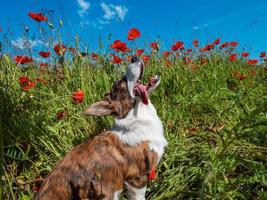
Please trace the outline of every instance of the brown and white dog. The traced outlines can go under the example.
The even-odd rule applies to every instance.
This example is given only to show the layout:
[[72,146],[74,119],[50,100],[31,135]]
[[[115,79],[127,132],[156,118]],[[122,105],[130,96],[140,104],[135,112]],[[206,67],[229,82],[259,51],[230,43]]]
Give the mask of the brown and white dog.
[[155,77],[149,81],[148,85],[144,86],[139,82],[143,72],[143,62],[135,57],[133,57],[132,62],[129,66],[126,74],[124,78],[114,83],[110,93],[107,94],[103,100],[93,104],[85,110],[85,114],[94,116],[115,115],[115,122],[112,130],[103,133],[96,137],[73,148],[56,166],[46,179],[36,197],[37,200],[78,199],[86,199],[90,200],[107,199],[105,200],[119,199],[120,194],[126,185],[127,191],[128,199],[145,200],[146,184],[148,183],[150,171],[155,167],[162,157],[167,142],[163,134],[163,127],[154,107],[151,103],[148,96],[150,92],[156,88],[160,81],[159,77]]

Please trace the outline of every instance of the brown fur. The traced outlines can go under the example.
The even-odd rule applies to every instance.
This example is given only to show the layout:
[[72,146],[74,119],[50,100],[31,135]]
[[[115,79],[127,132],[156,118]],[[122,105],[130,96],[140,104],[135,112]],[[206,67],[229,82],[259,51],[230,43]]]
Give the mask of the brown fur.
[[142,188],[148,183],[148,176],[151,168],[156,163],[157,157],[156,153],[148,149],[148,143],[144,142],[135,147],[131,147],[121,143],[117,136],[110,132],[106,132],[96,137],[93,140],[85,142],[77,146],[62,159],[57,165],[45,181],[36,199],[40,200],[65,199],[92,199],[96,200],[105,197],[105,199],[113,199],[114,192],[124,189],[123,188],[124,181],[126,181],[133,186],[137,188]]

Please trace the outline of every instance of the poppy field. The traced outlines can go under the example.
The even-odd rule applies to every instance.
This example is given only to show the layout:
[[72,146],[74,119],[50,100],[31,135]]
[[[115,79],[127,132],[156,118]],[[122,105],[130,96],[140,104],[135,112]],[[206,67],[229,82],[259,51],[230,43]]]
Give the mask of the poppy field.
[[[113,117],[86,117],[83,112],[87,106],[101,99],[110,89],[114,81],[122,77],[133,55],[139,56],[145,62],[144,83],[154,74],[161,75],[161,84],[151,95],[151,99],[163,123],[165,135],[169,143],[163,158],[157,169],[157,179],[148,184],[147,199],[159,200],[170,199],[267,199],[267,56],[264,50],[258,55],[253,57],[251,52],[240,51],[238,41],[222,41],[219,37],[205,41],[194,40],[190,43],[175,41],[167,48],[162,47],[163,40],[155,39],[139,47],[134,43],[142,37],[142,28],[133,28],[121,31],[126,33],[124,38],[112,38],[107,41],[99,41],[99,48],[94,51],[86,51],[80,47],[78,36],[73,36],[73,43],[65,43],[55,26],[49,22],[49,17],[39,13],[30,12],[27,16],[36,22],[36,26],[40,27],[40,34],[46,37],[44,29],[55,33],[52,38],[47,39],[48,44],[35,52],[27,46],[24,54],[8,54],[3,50],[8,43],[0,43],[4,46],[0,50],[0,118],[1,176],[0,199],[33,199],[44,179],[60,159],[76,145],[110,128],[113,122]],[[26,27],[24,31],[27,35],[32,27]]]

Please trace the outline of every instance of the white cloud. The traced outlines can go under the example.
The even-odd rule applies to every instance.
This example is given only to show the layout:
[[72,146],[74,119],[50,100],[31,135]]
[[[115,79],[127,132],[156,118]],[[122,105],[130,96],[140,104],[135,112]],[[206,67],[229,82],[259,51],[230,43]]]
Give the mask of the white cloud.
[[104,12],[104,19],[109,20],[111,20],[115,18],[120,20],[123,21],[128,11],[128,10],[125,6],[119,5],[107,4],[103,2],[100,5]]
[[87,20],[85,21],[80,22],[80,26],[83,30],[84,29],[89,26],[91,26],[98,29],[103,29],[103,26],[100,25],[94,22],[91,22]]
[[31,48],[33,48],[39,45],[48,45],[46,44],[40,40],[36,39],[38,40],[33,40],[27,39],[23,37],[20,38],[15,39],[17,40],[12,40],[11,43],[14,47],[21,49],[28,48],[26,47]]
[[77,2],[80,8],[78,12],[79,16],[82,17],[84,16],[84,13],[85,15],[90,7],[90,3],[85,1],[86,0],[77,0]]
[[102,25],[109,24],[110,24],[110,21],[109,21],[98,19],[98,23]]

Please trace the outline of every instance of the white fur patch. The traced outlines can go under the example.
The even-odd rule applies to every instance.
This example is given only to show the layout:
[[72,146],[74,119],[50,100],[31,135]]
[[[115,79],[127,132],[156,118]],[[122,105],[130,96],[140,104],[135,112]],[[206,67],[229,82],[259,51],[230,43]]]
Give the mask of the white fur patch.
[[120,198],[120,194],[121,194],[123,190],[118,190],[120,191],[116,191],[114,194],[114,196],[113,200],[119,200]]
[[126,182],[125,183],[125,184],[127,188],[127,196],[129,200],[145,200],[146,186],[142,188],[139,189],[132,186]]
[[143,104],[139,97],[135,106],[128,114],[126,118],[122,119],[115,119],[115,123],[112,129],[112,133],[113,132],[119,137],[122,142],[131,146],[134,146],[144,141],[148,141],[151,149],[158,153],[159,158],[158,161],[159,162],[164,152],[164,150],[168,143],[167,142],[163,134],[163,127],[161,121],[158,116],[156,110],[150,101],[150,99],[148,105]]

